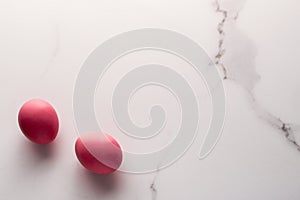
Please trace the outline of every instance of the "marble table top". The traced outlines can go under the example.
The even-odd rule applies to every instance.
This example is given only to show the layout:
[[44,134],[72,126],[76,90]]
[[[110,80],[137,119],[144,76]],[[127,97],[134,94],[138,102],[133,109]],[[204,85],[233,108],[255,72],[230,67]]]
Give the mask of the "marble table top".
[[[299,58],[300,48],[300,22],[299,1],[293,0],[278,1],[244,0],[184,0],[163,1],[159,0],[105,0],[101,1],[91,0],[31,0],[27,1],[11,0],[0,2],[0,65],[1,99],[0,126],[2,138],[0,148],[1,161],[0,166],[0,199],[91,199],[122,200],[126,199],[147,200],[162,200],[203,199],[207,200],[242,199],[298,200],[300,196],[300,100]],[[226,92],[226,116],[223,131],[213,151],[204,159],[199,159],[198,155],[205,131],[208,127],[210,112],[207,95],[199,95],[203,103],[200,112],[203,119],[199,136],[185,154],[177,161],[164,169],[158,170],[152,173],[137,174],[118,172],[109,176],[96,176],[84,170],[75,158],[74,143],[78,136],[74,122],[72,99],[76,78],[82,65],[92,51],[103,42],[115,35],[128,31],[148,27],[172,30],[191,38],[205,50],[218,69]],[[32,144],[23,137],[18,127],[16,118],[18,110],[24,101],[36,97],[47,99],[55,106],[59,113],[60,121],[60,129],[58,138],[53,144],[43,147]],[[167,135],[151,143],[146,141],[142,145],[136,141],[123,146],[133,151],[135,147],[148,151],[165,144],[171,136]],[[150,123],[147,112],[131,104],[137,123],[142,124]],[[113,121],[101,115],[102,103],[94,106],[99,112],[96,117],[103,120],[108,131],[115,132],[109,126]],[[171,132],[177,128],[178,118],[173,122],[167,123],[166,128]],[[171,101],[168,109],[178,110],[175,101]],[[163,57],[164,55],[146,52],[144,56]],[[158,89],[158,97],[166,98],[170,97]],[[96,103],[101,101],[101,93],[96,93]],[[203,81],[200,80],[199,87],[200,92],[203,88]],[[122,142],[124,138],[116,133],[116,137]],[[150,106],[148,101],[143,103],[139,106]],[[154,88],[144,88],[151,92]],[[134,101],[139,102],[138,94]],[[152,97],[155,102],[160,98]],[[173,63],[180,63],[174,58]],[[192,75],[187,69],[187,76]],[[110,91],[110,87],[103,90]]]

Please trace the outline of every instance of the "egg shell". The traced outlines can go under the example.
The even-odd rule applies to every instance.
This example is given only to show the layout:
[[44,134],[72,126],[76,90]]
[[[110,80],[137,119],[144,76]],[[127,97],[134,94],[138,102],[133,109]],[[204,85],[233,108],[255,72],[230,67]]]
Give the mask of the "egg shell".
[[120,166],[122,162],[122,151],[120,146],[118,142],[111,136],[107,134],[97,133],[86,133],[77,138],[75,145],[75,152],[78,159],[81,164],[88,170],[97,174],[110,174],[116,171]]
[[26,137],[31,141],[38,144],[48,144],[52,142],[56,137],[58,133],[59,127],[59,122],[57,114],[55,110],[52,105],[45,101],[41,99],[33,99],[26,102],[21,108],[18,115],[18,122],[21,130]]

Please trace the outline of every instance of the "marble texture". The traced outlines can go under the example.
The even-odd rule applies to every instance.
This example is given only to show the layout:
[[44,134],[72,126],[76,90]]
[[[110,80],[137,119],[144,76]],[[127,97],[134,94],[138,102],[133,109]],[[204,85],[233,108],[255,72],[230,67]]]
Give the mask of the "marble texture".
[[[172,199],[205,199],[209,200],[228,199],[279,199],[298,200],[300,196],[300,154],[299,150],[300,138],[300,87],[298,55],[300,51],[299,1],[293,0],[280,1],[240,0],[226,0],[220,1],[204,0],[168,1],[154,0],[150,1],[140,0],[89,1],[73,0],[60,1],[56,0],[30,1],[11,0],[0,2],[0,53],[1,111],[0,115],[1,127],[0,199],[108,199],[120,200],[126,199],[149,200]],[[77,136],[73,122],[72,99],[73,88],[76,77],[82,63],[93,49],[111,36],[130,30],[145,27],[166,28],[182,33],[193,39],[203,47],[215,62],[224,78],[227,100],[227,114],[225,126],[221,138],[213,152],[205,160],[198,160],[197,155],[201,141],[197,140],[185,155],[176,163],[164,170],[151,174],[137,175],[118,173],[108,177],[94,176],[84,170],[76,160],[73,146]],[[40,97],[50,100],[59,112],[61,124],[60,134],[55,143],[45,148],[34,145],[25,140],[17,127],[16,116],[18,109],[23,102],[32,97]]]

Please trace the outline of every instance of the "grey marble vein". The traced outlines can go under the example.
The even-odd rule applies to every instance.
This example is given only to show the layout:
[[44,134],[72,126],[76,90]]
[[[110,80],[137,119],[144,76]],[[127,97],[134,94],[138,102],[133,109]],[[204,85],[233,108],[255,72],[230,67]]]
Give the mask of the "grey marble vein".
[[49,71],[58,54],[60,47],[60,35],[59,26],[56,22],[54,25],[53,23],[53,49],[48,61],[47,62],[45,68],[40,77],[43,78]]
[[158,169],[155,174],[153,179],[150,185],[150,189],[152,197],[152,200],[156,200],[158,195],[158,191],[156,185],[157,178],[159,174],[160,170]]
[[[221,4],[218,0],[214,1],[216,8],[215,12],[222,15],[221,21],[218,23],[217,30],[219,34],[218,51],[215,57],[215,64],[222,69],[224,76],[224,80],[229,80],[243,87],[248,93],[250,102],[258,117],[270,125],[283,133],[287,140],[291,142],[300,151],[300,145],[299,140],[297,143],[296,135],[298,135],[300,131],[300,125],[283,122],[280,118],[271,113],[258,102],[253,92],[254,87],[260,78],[256,70],[255,63],[256,51],[252,41],[240,31],[236,27],[234,22],[238,19],[241,8],[237,11],[233,9],[226,9],[222,8]],[[240,54],[244,56],[243,62],[239,62],[234,58]],[[225,29],[230,30],[230,37],[225,33]],[[245,0],[237,0],[237,3],[244,4]],[[226,56],[229,58],[225,61]]]
[[153,182],[150,187],[152,195],[152,200],[156,200],[157,198],[157,190],[155,186],[155,182]]
[[222,14],[222,18],[220,22],[218,24],[217,29],[219,36],[218,47],[218,51],[216,55],[215,56],[215,64],[221,67],[222,70],[224,75],[223,79],[227,79],[227,71],[225,67],[223,61],[222,63],[222,58],[226,52],[224,48],[224,43],[225,35],[224,26],[228,18],[228,14],[227,11],[220,8],[220,5],[218,1],[215,1],[216,9],[215,11]]

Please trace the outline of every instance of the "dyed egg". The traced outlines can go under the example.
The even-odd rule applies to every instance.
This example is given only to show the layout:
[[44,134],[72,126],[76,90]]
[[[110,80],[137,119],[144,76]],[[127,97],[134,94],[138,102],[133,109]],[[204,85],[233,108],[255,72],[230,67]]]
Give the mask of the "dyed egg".
[[21,129],[24,135],[31,141],[38,144],[47,144],[52,142],[56,137],[58,132],[59,126],[59,122],[57,114],[54,108],[47,102],[43,100],[39,99],[32,99],[25,103],[21,108],[18,115],[18,122]]
[[75,144],[75,149],[76,155],[80,163],[88,170],[97,174],[110,174],[116,171],[120,166],[122,162],[122,151],[120,146],[116,140],[111,136],[107,134],[103,135],[104,134],[93,132],[95,133],[87,133],[83,135],[78,138]]

